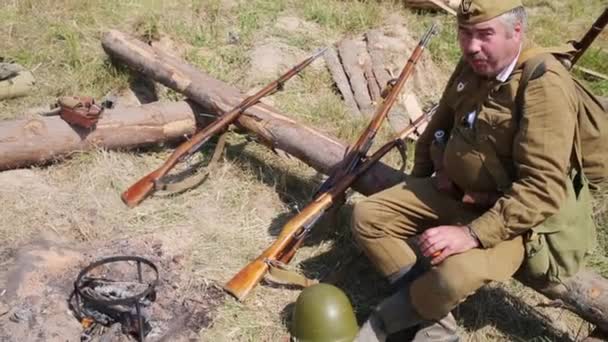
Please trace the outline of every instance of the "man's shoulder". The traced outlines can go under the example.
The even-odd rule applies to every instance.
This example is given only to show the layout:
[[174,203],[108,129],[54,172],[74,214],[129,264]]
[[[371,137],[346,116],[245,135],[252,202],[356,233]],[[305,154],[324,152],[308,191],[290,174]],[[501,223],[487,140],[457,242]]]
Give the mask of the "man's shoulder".
[[528,77],[538,78],[544,76],[546,73],[559,76],[565,79],[571,78],[571,75],[568,69],[569,67],[570,59],[575,50],[571,44],[564,44],[560,45],[547,47],[529,46],[522,52],[517,68],[525,77],[526,69],[538,69],[534,75],[528,75]]
[[[528,58],[524,61],[520,63],[512,75],[509,82],[513,90],[513,97],[521,86],[524,86],[527,93],[529,88],[534,89],[549,87],[553,89],[559,88],[561,92],[574,95],[576,91],[575,87],[575,83],[570,72],[562,61],[554,54],[550,52],[542,52]],[[537,92],[536,93],[541,94],[544,92]],[[552,96],[556,94],[546,94]]]

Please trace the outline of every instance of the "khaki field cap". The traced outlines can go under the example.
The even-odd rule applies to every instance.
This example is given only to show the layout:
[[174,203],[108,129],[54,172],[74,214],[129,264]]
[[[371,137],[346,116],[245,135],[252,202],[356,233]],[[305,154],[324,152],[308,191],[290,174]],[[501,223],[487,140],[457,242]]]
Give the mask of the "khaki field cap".
[[462,0],[458,10],[457,18],[459,23],[466,24],[475,24],[489,20],[515,8],[523,6],[521,0]]

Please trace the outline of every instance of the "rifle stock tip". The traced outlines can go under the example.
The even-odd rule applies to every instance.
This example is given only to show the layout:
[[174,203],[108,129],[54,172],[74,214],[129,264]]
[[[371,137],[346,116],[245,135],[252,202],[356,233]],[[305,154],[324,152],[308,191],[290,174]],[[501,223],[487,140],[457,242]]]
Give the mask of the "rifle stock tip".
[[247,295],[249,291],[243,291],[240,289],[236,289],[231,287],[229,283],[223,287],[224,291],[231,295],[233,297],[238,301],[241,302]]
[[133,208],[139,204],[139,201],[135,201],[129,198],[129,193],[130,192],[126,191],[122,193],[120,197],[121,197],[122,202],[129,208]]

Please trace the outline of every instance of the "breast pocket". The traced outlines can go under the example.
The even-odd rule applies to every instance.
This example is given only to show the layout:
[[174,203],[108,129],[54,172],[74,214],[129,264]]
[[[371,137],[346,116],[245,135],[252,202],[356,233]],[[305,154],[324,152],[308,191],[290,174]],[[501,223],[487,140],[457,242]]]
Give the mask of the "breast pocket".
[[510,110],[500,106],[487,106],[481,108],[476,124],[476,129],[481,143],[488,143],[492,144],[498,156],[502,159],[511,159],[513,142],[516,130],[516,121]]

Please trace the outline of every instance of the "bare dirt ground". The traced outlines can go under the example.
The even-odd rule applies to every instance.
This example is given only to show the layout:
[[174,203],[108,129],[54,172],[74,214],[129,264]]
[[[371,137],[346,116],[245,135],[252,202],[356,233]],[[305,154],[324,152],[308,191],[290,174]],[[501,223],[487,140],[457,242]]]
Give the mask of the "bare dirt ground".
[[[79,269],[96,258],[127,253],[148,257],[157,262],[163,283],[157,295],[175,311],[187,301],[189,311],[206,314],[182,338],[197,338],[201,341],[284,341],[288,338],[291,311],[299,290],[259,285],[243,303],[215,291],[272,242],[283,224],[308,202],[321,176],[301,162],[273,154],[244,134],[230,133],[227,148],[219,164],[202,185],[179,195],[156,194],[134,209],[128,209],[118,197],[129,185],[161,164],[171,151],[171,146],[157,146],[136,151],[97,151],[75,154],[63,161],[48,166],[0,172],[0,341],[78,340],[81,327],[68,310],[67,300]],[[115,26],[129,32],[159,35],[159,44],[217,77],[237,85],[245,91],[262,85],[321,45],[330,44],[346,34],[358,35],[367,27],[382,27],[386,34],[386,48],[391,54],[391,67],[398,71],[418,39],[412,17],[393,13],[404,11],[390,7],[377,13],[364,6],[361,11],[378,22],[361,22],[320,11],[319,0],[298,6],[286,1],[258,1],[255,8],[239,1],[182,1],[173,6],[145,3],[96,5],[108,12],[120,7],[127,13],[139,13],[149,6],[157,10],[149,17],[141,15],[114,21]],[[468,341],[538,340],[575,341],[585,336],[590,327],[563,308],[541,308],[546,299],[514,282],[490,285],[468,299],[455,312],[460,324],[459,336]],[[128,79],[103,66],[104,57],[98,45],[99,32],[111,25],[93,20],[83,14],[51,27],[52,39],[68,45],[80,40],[74,59],[58,60],[44,56],[38,71],[40,96],[0,102],[0,119],[19,117],[31,107],[45,106],[60,94],[90,92],[99,97],[127,86]],[[350,142],[363,125],[349,117],[324,65],[320,61],[301,77],[287,85],[285,91],[265,100],[301,121]],[[339,210],[336,217],[322,220],[291,265],[310,277],[324,277],[358,253],[348,231],[351,203],[361,196],[356,194]],[[352,300],[360,323],[389,288],[363,257],[357,256],[337,282]],[[448,76],[444,62],[425,57],[411,83],[411,90],[427,104],[438,96]],[[0,24],[1,32],[16,36],[21,32],[25,42],[39,42],[40,38],[17,22],[10,27]],[[63,1],[65,13],[86,13],[78,2]],[[177,100],[181,96],[158,86],[160,100]],[[9,46],[14,54],[29,50],[12,38]],[[78,74],[93,70],[97,75],[88,81]],[[387,162],[398,166],[398,156],[390,155]],[[377,139],[384,140],[393,133],[386,129]],[[24,2],[16,13],[31,11]],[[203,149],[202,155],[210,155],[214,144]],[[15,2],[0,1],[8,10]],[[38,61],[37,57],[22,57],[27,61]],[[330,5],[346,12],[340,3]],[[353,4],[354,17],[360,14]]]

